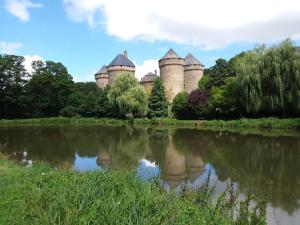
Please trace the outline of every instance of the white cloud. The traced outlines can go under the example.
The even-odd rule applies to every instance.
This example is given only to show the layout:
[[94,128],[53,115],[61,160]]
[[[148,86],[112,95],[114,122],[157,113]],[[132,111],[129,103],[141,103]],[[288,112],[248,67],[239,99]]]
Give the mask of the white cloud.
[[134,63],[136,66],[136,68],[135,77],[139,79],[139,80],[145,75],[150,72],[153,72],[153,74],[156,69],[158,73],[159,72],[159,68],[158,61],[157,59],[149,59],[151,60],[146,60],[140,65],[134,62]]
[[32,62],[35,61],[41,60],[41,61],[45,62],[43,58],[41,56],[35,55],[29,56],[31,55],[25,55],[24,58],[25,59],[23,63],[23,64],[25,68],[29,74],[32,74],[33,70],[32,66]]
[[8,42],[0,41],[0,54],[13,54],[17,51],[16,50],[22,47],[22,44],[17,42],[18,43]]
[[5,0],[5,4],[4,6],[7,11],[13,15],[17,17],[23,22],[28,22],[30,19],[29,9],[32,8],[39,8],[43,7],[43,5],[39,3],[34,3],[30,0]]
[[103,23],[106,28],[107,33],[125,41],[135,39],[139,39],[149,41],[170,41],[183,44],[187,44],[207,49],[212,48],[221,48],[237,42],[248,42],[252,43],[271,42],[288,37],[295,38],[300,38],[300,0],[250,0],[245,1],[237,0],[228,0],[224,1],[216,0],[187,0],[183,1],[167,0],[128,0],[124,1],[116,0],[63,0],[67,14],[71,20],[79,22],[86,22],[92,27]]

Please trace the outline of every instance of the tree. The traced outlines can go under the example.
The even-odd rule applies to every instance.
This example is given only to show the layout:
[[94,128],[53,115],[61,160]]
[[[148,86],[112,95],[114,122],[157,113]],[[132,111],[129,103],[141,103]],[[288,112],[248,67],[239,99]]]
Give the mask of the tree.
[[23,65],[24,57],[20,56],[10,55],[0,55],[0,118],[13,118],[22,117],[26,116],[26,107],[24,99],[24,86],[26,83],[26,78],[28,74]]
[[145,116],[147,112],[147,105],[148,105],[146,93],[144,89],[139,85],[137,80],[131,75],[127,73],[123,73],[118,76],[113,82],[108,92],[108,98],[113,110],[117,114],[122,117],[130,115],[137,117]]
[[209,112],[210,116],[217,117],[236,117],[238,113],[238,101],[236,91],[236,78],[234,77],[229,77],[231,78],[227,78],[224,85],[220,87],[214,87],[211,89],[208,106],[209,108]]
[[34,67],[34,72],[32,77],[26,86],[26,91],[27,103],[30,109],[30,115],[36,117],[51,116],[55,116],[59,115],[60,110],[67,105],[68,98],[71,93],[73,89],[74,85],[71,75],[69,75],[67,69],[60,63],[56,63],[51,61],[47,61],[46,64],[40,61],[33,63]]
[[208,113],[208,105],[209,95],[210,97],[209,91],[205,90],[200,90],[199,89],[192,91],[189,95],[188,100],[188,104],[190,108],[194,110],[194,111],[198,116],[203,117],[207,115]]
[[104,90],[100,89],[97,96],[95,104],[95,116],[100,117],[108,117],[112,116],[111,107],[109,102],[108,95],[109,86],[107,86]]
[[188,101],[188,97],[189,97],[187,92],[179,92],[174,98],[172,104],[172,108],[171,110],[175,117],[175,118],[180,119],[194,119],[196,118],[196,114],[195,113],[189,106]]
[[262,100],[262,95],[261,78],[259,68],[260,53],[257,51],[255,52],[248,52],[242,57],[237,61],[236,68],[238,74],[237,76],[238,90],[239,102],[242,107],[243,111],[247,113],[247,114],[256,115],[258,114],[261,108]]
[[165,94],[165,90],[162,82],[160,78],[156,78],[153,82],[153,85],[149,99],[148,107],[149,109],[148,116],[151,118],[167,117],[168,115],[168,103]]

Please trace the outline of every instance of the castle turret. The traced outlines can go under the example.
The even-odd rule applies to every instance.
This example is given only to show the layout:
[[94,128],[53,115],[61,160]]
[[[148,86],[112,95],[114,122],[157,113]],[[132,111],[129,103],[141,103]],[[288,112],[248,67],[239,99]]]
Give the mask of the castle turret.
[[204,69],[204,65],[197,59],[191,54],[189,54],[185,57],[184,74],[184,90],[189,93],[194,90],[198,88],[198,81],[202,78]]
[[157,72],[156,69],[154,73],[150,72],[145,75],[145,76],[141,78],[141,82],[140,83],[145,89],[145,90],[150,92],[152,89],[154,79],[158,77],[157,74]]
[[108,80],[108,84],[111,84],[118,75],[123,73],[124,72],[131,74],[134,78],[135,76],[135,66],[132,61],[128,59],[127,52],[128,51],[124,51],[124,54],[120,54],[116,56],[112,62],[106,67],[109,79]]
[[184,59],[177,55],[175,51],[172,49],[170,49],[165,56],[164,56],[159,60],[160,76],[164,85],[166,92],[166,96],[169,102],[172,102],[174,97],[180,92],[184,91]]
[[97,88],[103,89],[107,86],[108,82],[108,76],[105,64],[95,75],[96,85],[99,87]]

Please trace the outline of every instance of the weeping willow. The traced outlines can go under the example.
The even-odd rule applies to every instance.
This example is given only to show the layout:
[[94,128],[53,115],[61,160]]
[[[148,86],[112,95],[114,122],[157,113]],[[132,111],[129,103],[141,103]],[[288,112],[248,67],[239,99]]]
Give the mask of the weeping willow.
[[239,96],[240,104],[246,113],[251,114],[255,114],[259,112],[261,108],[262,98],[261,78],[259,73],[259,69],[258,62],[259,58],[257,54],[253,52],[248,52],[241,58],[237,62],[237,72],[238,76],[237,79],[239,92]]
[[136,117],[146,116],[147,110],[147,105],[148,105],[146,92],[138,83],[138,81],[129,74],[125,73],[118,76],[113,82],[108,92],[108,96],[109,102],[112,106],[115,113],[121,116],[125,116],[131,114]]
[[280,45],[270,48],[266,48],[263,46],[247,53],[236,62],[237,79],[239,91],[239,101],[242,108],[247,114],[258,114],[266,116],[283,116],[300,115],[300,54],[297,54],[296,49],[291,41],[292,40],[285,40]]
[[261,57],[261,63],[259,64],[260,68],[261,77],[262,93],[262,110],[265,114],[269,115],[274,114],[278,114],[284,110],[284,84],[280,68],[281,58],[278,53],[278,49],[272,48],[266,52],[266,54]]

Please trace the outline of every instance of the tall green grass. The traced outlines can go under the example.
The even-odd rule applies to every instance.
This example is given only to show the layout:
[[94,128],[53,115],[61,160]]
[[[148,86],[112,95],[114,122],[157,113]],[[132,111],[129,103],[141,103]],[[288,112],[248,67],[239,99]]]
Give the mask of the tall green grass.
[[206,185],[196,193],[187,192],[181,196],[177,196],[174,192],[166,193],[157,182],[144,182],[140,180],[131,172],[119,171],[95,172],[80,173],[68,170],[56,170],[44,164],[35,164],[30,168],[20,167],[9,161],[0,160],[0,224],[21,225],[59,224],[63,225],[94,224],[187,224],[216,224],[220,225],[243,224],[261,225],[266,224],[264,205],[260,205],[256,210],[251,210],[246,201],[239,204],[240,211],[233,217],[237,204],[236,198],[223,194],[217,200],[213,202],[212,193]]

